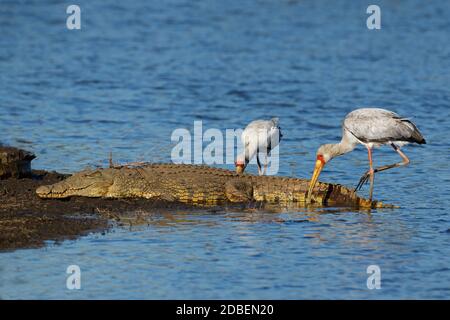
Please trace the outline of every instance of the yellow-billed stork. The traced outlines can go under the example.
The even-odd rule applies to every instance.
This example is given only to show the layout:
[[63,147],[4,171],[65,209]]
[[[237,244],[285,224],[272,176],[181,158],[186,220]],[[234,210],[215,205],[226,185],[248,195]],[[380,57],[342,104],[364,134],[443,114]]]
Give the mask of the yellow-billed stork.
[[[370,178],[370,185],[369,198],[372,199],[375,173],[397,167],[403,166],[409,164],[409,158],[399,149],[404,145],[410,143],[425,144],[426,142],[424,138],[414,123],[408,119],[388,110],[377,108],[361,108],[350,112],[345,118],[342,125],[343,132],[342,139],[339,143],[333,144],[325,144],[319,147],[316,156],[316,162],[312,177],[309,186],[306,203],[310,203],[313,190],[321,171],[326,163],[335,157],[350,152],[359,144],[363,145],[368,149],[369,169],[361,178],[355,190],[360,189]],[[377,168],[373,168],[372,155],[372,149],[382,145],[391,145],[394,150],[401,156],[403,162],[382,166]]]
[[[267,157],[271,150],[279,144],[282,136],[278,118],[273,118],[270,120],[255,120],[248,124],[244,130],[241,137],[244,148],[243,154],[238,155],[235,165],[237,173],[243,173],[250,160],[256,155],[259,176],[265,174],[267,169]],[[261,162],[258,154],[262,152],[265,156],[264,170],[261,169]]]

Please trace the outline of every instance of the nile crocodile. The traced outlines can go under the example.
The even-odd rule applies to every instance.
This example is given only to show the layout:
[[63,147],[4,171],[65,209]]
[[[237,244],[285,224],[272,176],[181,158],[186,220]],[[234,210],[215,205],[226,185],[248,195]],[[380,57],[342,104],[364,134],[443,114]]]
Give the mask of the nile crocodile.
[[[40,198],[66,198],[75,196],[115,198],[137,198],[158,199],[203,205],[215,205],[228,202],[256,202],[305,204],[305,197],[308,190],[309,180],[276,176],[257,176],[248,174],[240,175],[233,171],[201,165],[165,164],[146,164],[136,167],[124,166],[111,168],[81,171],[56,184],[39,187],[36,192]],[[331,205],[361,207],[386,207],[381,202],[371,201],[361,198],[353,191],[341,185],[324,183],[318,183],[315,187],[312,197],[312,201],[320,205]]]

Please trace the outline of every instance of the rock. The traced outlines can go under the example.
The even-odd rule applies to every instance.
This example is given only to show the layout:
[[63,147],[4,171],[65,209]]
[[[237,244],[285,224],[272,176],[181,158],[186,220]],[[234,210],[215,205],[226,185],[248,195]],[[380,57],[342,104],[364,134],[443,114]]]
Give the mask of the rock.
[[0,144],[0,179],[5,179],[10,177],[19,178],[27,177],[31,175],[31,161],[36,157],[33,153],[23,150],[12,147],[2,146]]

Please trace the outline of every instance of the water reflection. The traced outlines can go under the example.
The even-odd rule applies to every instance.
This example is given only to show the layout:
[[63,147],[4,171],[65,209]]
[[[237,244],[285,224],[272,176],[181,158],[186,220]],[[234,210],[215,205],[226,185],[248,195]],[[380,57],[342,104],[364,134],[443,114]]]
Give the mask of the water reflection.
[[[112,217],[120,226],[132,230],[140,230],[144,227],[153,227],[159,230],[166,228],[176,233],[177,228],[216,227],[224,223],[232,223],[244,227],[248,224],[269,224],[280,225],[307,224],[311,225],[303,233],[298,235],[307,238],[314,238],[320,241],[331,241],[338,239],[349,245],[360,244],[368,244],[373,241],[380,242],[375,236],[381,231],[390,233],[401,243],[406,241],[415,234],[395,218],[395,210],[381,210],[361,209],[349,211],[349,208],[339,207],[329,207],[319,208],[315,207],[303,208],[300,212],[298,207],[286,206],[284,207],[272,204],[259,204],[255,207],[251,205],[238,208],[232,206],[228,208],[203,208],[178,210],[173,208],[165,210],[161,209],[148,211],[140,210],[131,212],[116,214]],[[396,223],[389,221],[390,215]]]
[[[71,172],[93,165],[107,166],[110,151],[118,163],[141,161],[170,162],[171,132],[178,128],[191,128],[195,120],[204,120],[204,128],[241,128],[253,119],[279,116],[285,136],[280,151],[280,176],[310,177],[318,145],[339,139],[341,119],[352,109],[362,106],[380,106],[414,118],[429,143],[425,147],[404,149],[411,159],[411,166],[378,176],[374,198],[402,206],[392,210],[355,211],[344,208],[279,208],[263,207],[181,210],[171,208],[154,211],[122,214],[115,219],[124,227],[42,249],[0,254],[1,298],[161,298],[221,299],[307,298],[448,298],[450,239],[448,230],[450,199],[449,150],[450,50],[448,20],[450,8],[445,1],[433,1],[419,9],[413,1],[384,2],[383,11],[389,23],[379,32],[370,32],[364,27],[365,11],[351,1],[336,2],[326,10],[314,1],[135,1],[106,6],[103,1],[79,1],[84,12],[102,12],[88,17],[89,26],[78,33],[62,32],[61,5],[47,1],[5,3],[0,12],[2,31],[0,57],[0,141],[36,152],[35,168]],[[351,154],[333,160],[322,174],[322,180],[352,186],[367,169],[367,157],[362,147]],[[87,287],[77,293],[68,293],[61,285],[61,264],[72,264],[74,259],[86,269]],[[380,265],[384,279],[382,290],[375,292],[366,290],[366,266],[374,263]],[[397,161],[390,149],[376,151],[380,165]]]

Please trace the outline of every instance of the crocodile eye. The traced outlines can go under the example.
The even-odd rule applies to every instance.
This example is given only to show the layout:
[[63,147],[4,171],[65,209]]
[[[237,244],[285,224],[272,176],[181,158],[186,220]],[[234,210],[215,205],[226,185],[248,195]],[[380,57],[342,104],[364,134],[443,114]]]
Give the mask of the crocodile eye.
[[95,172],[94,172],[88,175],[90,177],[99,177],[103,175],[98,171],[97,171]]

